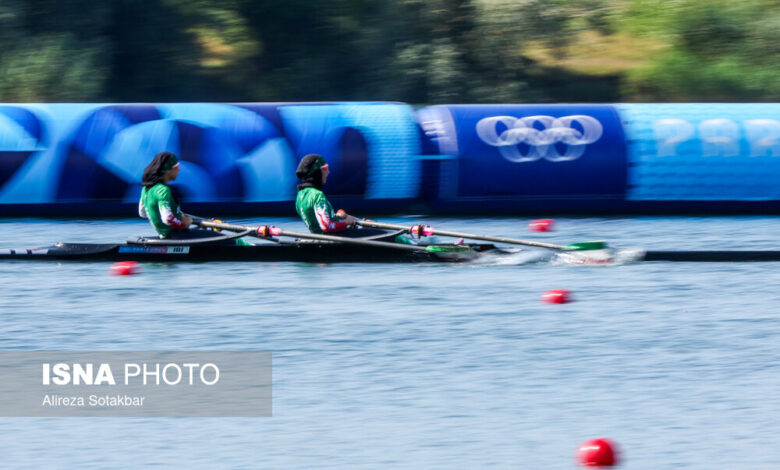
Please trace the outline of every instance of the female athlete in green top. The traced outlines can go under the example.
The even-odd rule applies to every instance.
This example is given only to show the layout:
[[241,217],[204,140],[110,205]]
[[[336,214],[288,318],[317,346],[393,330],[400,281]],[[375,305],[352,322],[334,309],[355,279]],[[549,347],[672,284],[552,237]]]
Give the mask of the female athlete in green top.
[[[295,174],[303,182],[297,186],[298,190],[296,201],[296,211],[312,233],[338,234],[338,236],[354,238],[373,238],[378,239],[385,236],[395,235],[380,229],[358,227],[356,218],[348,214],[342,209],[335,212],[322,190],[330,172],[327,164],[321,155],[314,154],[308,154],[301,160]],[[396,243],[413,244],[417,243],[402,235],[398,235],[393,238]]]
[[173,153],[163,152],[156,155],[152,162],[145,168],[141,184],[143,188],[139,204],[139,216],[148,219],[161,238],[175,238],[170,236],[174,231],[179,232],[186,231],[192,223],[192,219],[181,212],[179,204],[176,198],[168,184],[179,176],[179,163],[177,158]]
[[334,213],[332,206],[321,189],[327,180],[329,173],[329,167],[321,155],[309,154],[302,159],[296,171],[296,176],[303,181],[298,186],[298,191],[296,199],[296,211],[312,233],[336,233],[343,232],[356,225],[356,220],[353,216],[349,215],[342,209]]
[[[167,152],[158,153],[144,171],[141,185],[144,186],[139,203],[139,216],[148,219],[161,238],[166,239],[201,239],[219,237],[214,231],[188,227],[192,224],[192,218],[182,213],[179,203],[174,193],[168,184],[177,179],[179,171],[179,163],[177,158],[174,154]],[[208,243],[247,245],[253,245],[240,238],[235,239],[219,240]]]

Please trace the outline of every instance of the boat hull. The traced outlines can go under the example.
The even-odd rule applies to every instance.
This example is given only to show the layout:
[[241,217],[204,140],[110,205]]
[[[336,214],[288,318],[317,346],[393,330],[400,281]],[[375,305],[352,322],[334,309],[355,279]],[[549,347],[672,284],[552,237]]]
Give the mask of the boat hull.
[[[468,259],[468,256],[444,256],[426,251],[410,251],[388,248],[335,243],[301,243],[260,244],[253,246],[197,244],[191,245],[152,245],[61,243],[53,246],[31,249],[8,249],[0,250],[0,260],[51,261],[128,261],[151,262],[272,262],[331,263],[397,263],[458,261]],[[473,249],[464,251],[478,254],[490,251],[499,251],[493,244],[472,244],[467,246]]]

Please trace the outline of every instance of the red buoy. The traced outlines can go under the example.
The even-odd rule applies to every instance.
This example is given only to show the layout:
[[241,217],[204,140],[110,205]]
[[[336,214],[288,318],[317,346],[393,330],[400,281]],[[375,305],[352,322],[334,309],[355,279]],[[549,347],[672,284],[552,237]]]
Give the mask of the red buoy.
[[535,220],[530,222],[528,226],[528,230],[534,232],[546,232],[553,231],[554,223],[553,219],[541,219]]
[[584,467],[593,467],[598,468],[615,466],[619,463],[617,445],[612,441],[605,438],[598,438],[589,440],[581,444],[578,450],[577,457],[578,463]]
[[563,304],[568,303],[573,301],[573,299],[570,291],[566,289],[553,289],[544,293],[541,299],[543,302],[557,304]]
[[137,262],[131,261],[120,262],[114,263],[111,267],[110,271],[112,275],[124,276],[128,275],[139,274],[140,272],[140,266]]

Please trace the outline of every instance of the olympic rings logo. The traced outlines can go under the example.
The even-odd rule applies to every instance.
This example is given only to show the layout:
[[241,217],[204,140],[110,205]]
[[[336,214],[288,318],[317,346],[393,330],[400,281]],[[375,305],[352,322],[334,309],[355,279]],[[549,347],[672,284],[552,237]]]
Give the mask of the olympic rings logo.
[[[476,131],[481,140],[491,146],[497,147],[502,156],[511,162],[532,162],[543,158],[551,162],[572,161],[582,156],[587,145],[595,142],[601,138],[603,131],[601,123],[593,117],[584,115],[574,115],[557,118],[543,115],[520,118],[509,116],[495,116],[481,119],[476,126]],[[525,144],[530,147],[524,155],[519,144]],[[572,127],[573,122],[578,122],[582,130]],[[498,123],[504,124],[505,129],[499,133]],[[565,144],[565,151],[556,144]],[[535,127],[537,122],[543,129]]]

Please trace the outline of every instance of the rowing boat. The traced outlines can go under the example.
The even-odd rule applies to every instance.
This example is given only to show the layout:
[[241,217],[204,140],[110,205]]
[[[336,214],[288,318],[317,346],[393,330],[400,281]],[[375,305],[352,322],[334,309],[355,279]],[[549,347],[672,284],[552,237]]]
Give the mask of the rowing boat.
[[[0,249],[0,260],[107,261],[184,262],[238,261],[328,263],[379,263],[469,261],[489,253],[498,255],[518,253],[489,243],[462,243],[463,238],[548,249],[558,253],[566,262],[573,264],[613,264],[617,258],[629,261],[714,262],[745,262],[780,261],[780,251],[660,251],[632,252],[631,256],[614,256],[618,253],[603,242],[583,242],[566,245],[435,229],[429,226],[416,225],[409,227],[361,219],[357,222],[362,226],[395,231],[367,237],[355,238],[322,234],[292,232],[272,226],[251,227],[198,218],[193,218],[196,224],[214,232],[214,237],[185,240],[163,240],[153,237],[135,237],[122,244],[62,243],[40,248]],[[400,234],[423,236],[437,235],[460,238],[460,242],[447,244],[422,244],[413,242]],[[236,239],[246,236],[254,237],[263,241],[258,244],[237,244]],[[228,231],[230,235],[219,232],[223,230]]]
[[[383,247],[301,240],[288,242],[262,243],[252,246],[210,244],[206,243],[185,245],[148,244],[136,243],[114,244],[62,243],[42,248],[0,249],[0,260],[51,261],[124,261],[157,262],[286,262],[321,263],[401,263],[469,261],[487,254],[502,255],[518,252],[504,249],[491,244],[451,244],[431,245],[425,250],[409,251]],[[780,251],[718,250],[704,251],[648,251],[636,255],[631,261],[702,262],[780,262]]]
[[0,249],[0,260],[81,261],[128,261],[151,262],[286,262],[331,263],[341,262],[358,263],[393,263],[459,261],[467,261],[487,252],[503,253],[492,244],[453,244],[431,245],[422,250],[401,250],[385,247],[299,240],[290,242],[262,243],[252,246],[201,243],[168,245],[164,244],[132,244],[58,243],[52,246],[29,249]]

